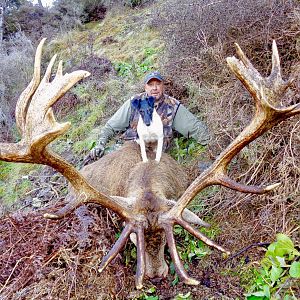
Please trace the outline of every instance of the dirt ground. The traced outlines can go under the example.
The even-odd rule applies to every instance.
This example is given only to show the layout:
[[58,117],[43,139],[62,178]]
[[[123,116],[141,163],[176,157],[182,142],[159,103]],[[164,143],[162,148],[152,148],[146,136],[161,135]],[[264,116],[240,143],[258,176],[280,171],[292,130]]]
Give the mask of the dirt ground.
[[[200,286],[190,287],[180,282],[173,286],[174,275],[170,274],[163,280],[145,281],[145,288],[141,291],[136,290],[134,284],[135,261],[131,259],[126,265],[126,258],[128,250],[124,251],[124,255],[118,255],[112,264],[101,275],[96,271],[104,252],[111,248],[121,225],[117,217],[107,210],[95,205],[89,205],[78,208],[74,213],[63,219],[55,221],[47,220],[42,217],[43,209],[25,213],[17,212],[0,219],[0,290],[1,300],[18,299],[146,299],[147,291],[154,286],[159,299],[173,299],[180,293],[186,295],[189,291],[192,299],[243,299],[244,290],[241,286],[241,278],[240,273],[245,262],[252,263],[258,260],[263,254],[262,248],[254,247],[248,251],[232,259],[224,260],[221,253],[216,250],[212,250],[211,254],[202,260],[193,260],[189,267],[189,273],[201,282]],[[234,252],[245,246],[242,240],[236,239],[229,226],[225,224],[224,230],[215,241]],[[133,245],[127,245],[126,249],[131,249]]]

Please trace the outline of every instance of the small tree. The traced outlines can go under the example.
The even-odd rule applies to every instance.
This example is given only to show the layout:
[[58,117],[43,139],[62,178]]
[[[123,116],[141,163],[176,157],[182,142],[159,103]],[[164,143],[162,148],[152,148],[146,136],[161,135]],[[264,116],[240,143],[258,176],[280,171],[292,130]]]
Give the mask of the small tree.
[[2,46],[3,37],[4,27],[4,22],[5,14],[9,12],[11,9],[20,7],[20,5],[24,2],[26,2],[26,0],[0,0],[0,49]]

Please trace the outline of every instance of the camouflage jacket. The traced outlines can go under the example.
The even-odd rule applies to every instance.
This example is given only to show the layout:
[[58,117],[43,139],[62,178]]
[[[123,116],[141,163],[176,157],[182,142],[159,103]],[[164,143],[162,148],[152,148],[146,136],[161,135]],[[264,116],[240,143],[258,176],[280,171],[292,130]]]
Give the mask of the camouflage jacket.
[[[211,138],[210,134],[205,124],[194,115],[183,105],[177,100],[165,94],[163,97],[157,104],[156,108],[163,121],[165,137],[164,150],[166,150],[170,145],[169,143],[172,137],[174,130],[186,137],[190,137],[196,139],[198,143],[204,145],[208,144]],[[125,102],[114,114],[107,122],[100,132],[98,143],[104,145],[115,135],[119,132],[123,133],[121,137],[128,140],[137,138],[136,128],[138,119],[137,114],[133,109],[130,102],[135,98],[145,96],[145,93],[135,95],[135,96]]]

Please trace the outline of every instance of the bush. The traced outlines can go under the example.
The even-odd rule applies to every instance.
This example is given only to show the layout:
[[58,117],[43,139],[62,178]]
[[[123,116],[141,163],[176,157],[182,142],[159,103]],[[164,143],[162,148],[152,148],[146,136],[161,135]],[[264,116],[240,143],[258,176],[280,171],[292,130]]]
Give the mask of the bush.
[[105,2],[105,6],[108,8],[116,7],[121,6],[128,6],[132,8],[135,8],[141,6],[146,3],[150,1],[148,0],[108,0],[106,1]]
[[[292,63],[299,59],[299,42],[297,34],[300,23],[298,1],[292,0],[284,1],[274,0],[270,1],[250,0],[229,0],[221,1],[191,0],[187,1],[169,0],[160,3],[153,13],[155,17],[152,25],[161,30],[169,53],[166,69],[171,76],[183,79],[191,78],[199,82],[222,83],[223,77],[215,74],[224,74],[224,57],[234,54],[233,43],[238,42],[242,49],[246,49],[249,56],[259,70],[264,72],[269,71],[269,65],[270,51],[272,39],[276,39],[283,63],[284,71],[289,71]],[[172,12],[169,11],[172,6]],[[298,42],[298,50],[296,45]]]
[[246,296],[246,300],[258,300],[281,299],[290,300],[295,299],[295,295],[299,290],[299,286],[296,281],[300,279],[300,262],[298,261],[300,257],[300,252],[296,249],[292,240],[284,234],[279,233],[277,236],[277,241],[270,244],[261,263],[262,266],[259,271],[255,271],[256,276],[249,292]]
[[51,27],[53,28],[55,23],[51,18],[50,13],[46,10],[39,6],[35,6],[29,2],[25,2],[24,4],[17,8],[10,11],[10,13],[6,17],[5,22],[4,35],[5,39],[8,39],[15,34],[21,31],[27,35],[30,39],[35,41],[40,39],[44,32],[43,30],[43,26],[47,26],[47,24],[52,23]]
[[34,49],[30,41],[23,33],[19,33],[14,37],[9,40],[4,42],[3,47],[0,52],[0,67],[1,71],[0,78],[0,106],[2,111],[0,111],[2,124],[1,129],[2,137],[6,136],[7,138],[11,134],[13,129],[12,127],[15,107],[20,93],[27,85],[30,82],[32,73]]
[[93,21],[101,20],[105,17],[106,9],[103,1],[87,0],[76,1],[56,0],[51,8],[46,9],[38,5],[33,5],[31,2],[25,1],[21,6],[11,10],[7,15],[5,21],[5,30],[4,34],[6,38],[13,34],[17,33],[18,31],[22,31],[33,40],[36,41],[45,36],[49,38],[54,38],[58,33],[63,33],[74,28],[80,28],[85,23]]

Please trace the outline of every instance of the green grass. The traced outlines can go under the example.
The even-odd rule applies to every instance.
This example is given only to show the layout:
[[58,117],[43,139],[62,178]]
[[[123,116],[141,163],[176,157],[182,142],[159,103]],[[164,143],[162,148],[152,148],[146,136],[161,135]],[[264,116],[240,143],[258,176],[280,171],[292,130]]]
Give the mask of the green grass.
[[142,56],[137,56],[137,58],[131,57],[125,60],[115,62],[114,67],[119,75],[129,81],[133,81],[140,80],[146,73],[159,68],[159,55],[161,52],[161,48],[157,47],[155,48],[151,47],[147,47],[144,49],[142,49]]
[[3,204],[11,204],[20,198],[26,196],[24,195],[32,189],[32,183],[28,178],[29,172],[38,170],[41,166],[34,164],[29,164],[4,162],[0,161],[0,198]]
[[181,138],[174,138],[173,141],[174,146],[171,148],[170,153],[171,156],[180,163],[182,163],[186,164],[194,160],[195,159],[199,160],[199,158],[205,151],[206,147],[201,145],[197,143],[195,139],[191,138],[188,139],[184,137],[179,137]]
[[200,240],[199,240],[194,237],[180,226],[175,224],[174,229],[174,233],[177,238],[178,243],[177,244],[177,249],[179,252],[180,257],[184,262],[189,263],[193,261],[191,260],[197,259],[201,259],[206,256],[210,254],[210,250],[208,246]]

